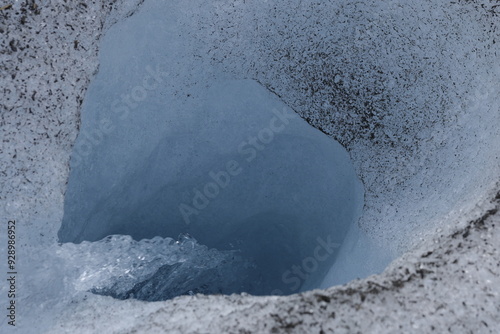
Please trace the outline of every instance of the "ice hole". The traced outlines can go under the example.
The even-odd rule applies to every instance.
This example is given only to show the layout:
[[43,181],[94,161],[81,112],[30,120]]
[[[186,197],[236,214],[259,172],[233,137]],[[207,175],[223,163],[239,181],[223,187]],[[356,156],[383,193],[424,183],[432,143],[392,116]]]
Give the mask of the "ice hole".
[[[348,153],[337,143],[309,125],[271,93],[253,80],[217,82],[203,91],[196,107],[187,108],[178,114],[172,113],[164,129],[158,128],[157,142],[152,146],[133,130],[142,117],[154,119],[156,113],[165,112],[155,104],[144,100],[141,111],[121,123],[109,121],[109,133],[98,133],[91,124],[100,120],[86,122],[85,118],[105,112],[106,106],[100,107],[101,99],[93,100],[92,91],[86,99],[84,120],[72,157],[72,167],[65,203],[65,213],[59,236],[61,242],[97,241],[111,235],[129,235],[136,241],[157,237],[189,239],[198,246],[203,245],[228,255],[219,263],[212,263],[209,255],[193,251],[193,256],[208,256],[203,264],[190,264],[192,286],[183,281],[185,292],[172,285],[181,294],[196,291],[210,293],[248,292],[254,294],[291,293],[300,291],[306,283],[317,287],[331,266],[350,226],[355,223],[360,213],[363,191],[350,162]],[[170,264],[162,269],[171,280],[181,269]],[[203,289],[205,274],[220,277],[209,289]],[[186,250],[187,262],[196,260]],[[222,272],[243,277],[223,277]],[[83,146],[90,152],[85,155],[80,150]],[[162,295],[172,296],[171,291],[162,291]],[[140,147],[140,154],[130,148]],[[234,272],[224,266],[234,266]]]
[[100,276],[93,276],[91,291],[120,298],[159,300],[192,293],[223,293],[244,292],[257,295],[294,293],[324,285],[349,230],[355,227],[363,206],[363,188],[350,162],[349,155],[341,145],[308,124],[271,92],[252,79],[236,80],[217,68],[177,66],[179,57],[192,51],[189,39],[171,25],[177,24],[174,17],[155,17],[160,10],[144,10],[111,28],[103,39],[100,50],[100,69],[90,86],[83,105],[80,132],[73,149],[69,182],[65,198],[64,217],[58,236],[62,243],[81,243],[103,258],[93,264]]

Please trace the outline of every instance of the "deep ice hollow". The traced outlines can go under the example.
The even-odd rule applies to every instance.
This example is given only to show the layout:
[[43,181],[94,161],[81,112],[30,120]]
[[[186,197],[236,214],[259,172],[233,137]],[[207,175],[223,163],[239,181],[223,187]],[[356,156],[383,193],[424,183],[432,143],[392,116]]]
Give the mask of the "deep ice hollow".
[[163,2],[152,1],[130,18],[113,26],[104,37],[100,49],[100,70],[90,86],[82,110],[82,126],[72,154],[70,179],[65,197],[64,219],[58,237],[63,242],[96,241],[113,234],[130,235],[136,240],[158,236],[175,238],[186,232],[203,245],[222,251],[238,250],[243,258],[252,262],[257,268],[250,276],[260,284],[250,288],[244,286],[245,291],[253,294],[291,293],[325,284],[324,277],[330,270],[328,281],[337,282],[343,279],[332,278],[332,266],[338,253],[338,248],[350,228],[354,228],[362,207],[363,191],[344,148],[302,120],[273,94],[253,80],[232,80],[223,70],[203,65],[186,68],[178,59],[196,54],[197,42],[183,32],[181,19],[176,10],[166,10]]
[[[261,294],[297,292],[307,279],[308,286],[318,286],[334,261],[338,250],[351,224],[355,223],[361,210],[363,191],[350,163],[348,154],[340,145],[306,123],[271,93],[252,80],[215,82],[210,89],[200,88],[199,96],[203,96],[193,108],[186,108],[180,121],[178,115],[171,113],[169,122],[182,124],[190,132],[166,134],[160,131],[157,145],[137,164],[133,164],[111,185],[98,181],[103,167],[115,165],[109,159],[108,151],[118,151],[129,159],[128,144],[132,140],[141,141],[140,137],[122,138],[118,141],[104,141],[73,166],[66,196],[65,214],[59,236],[62,242],[96,241],[111,234],[127,234],[138,240],[157,236],[174,237],[187,232],[201,244],[221,250],[239,250],[242,257],[253,260],[257,268],[252,280],[262,282],[249,293]],[[152,117],[161,111],[145,101],[142,106],[142,112],[133,117]],[[83,112],[91,114],[99,109],[90,93]],[[78,141],[88,140],[84,134],[89,130],[84,121]],[[304,266],[300,273],[295,273],[293,267]]]

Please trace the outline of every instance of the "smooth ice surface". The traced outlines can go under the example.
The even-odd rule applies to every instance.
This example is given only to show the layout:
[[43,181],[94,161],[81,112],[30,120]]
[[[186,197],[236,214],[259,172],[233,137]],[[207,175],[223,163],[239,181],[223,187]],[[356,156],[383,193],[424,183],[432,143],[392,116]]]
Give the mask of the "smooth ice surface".
[[276,96],[253,80],[237,80],[229,78],[215,67],[185,68],[179,60],[195,53],[196,41],[184,34],[175,12],[167,10],[170,5],[152,1],[133,16],[109,30],[102,44],[100,70],[90,87],[82,110],[82,125],[72,156],[70,177],[65,202],[65,211],[59,238],[63,242],[97,241],[109,235],[130,235],[136,240],[157,237],[174,237],[187,233],[203,245],[220,251],[238,250],[242,257],[255,264],[252,280],[259,283],[241,290],[255,294],[288,293],[298,292],[304,284],[318,286],[330,268],[349,228],[358,219],[362,205],[363,190],[344,148],[302,120]]
[[[168,124],[180,125],[186,131],[159,131],[157,144],[151,149],[139,136],[125,137],[116,142],[104,142],[78,164],[74,164],[66,196],[65,215],[59,236],[62,242],[95,241],[112,234],[130,235],[137,240],[156,237],[174,237],[187,232],[202,244],[221,251],[238,250],[245,259],[255,264],[249,277],[256,284],[242,286],[234,292],[242,291],[258,294],[298,292],[306,280],[315,287],[329,269],[350,226],[358,217],[362,201],[362,188],[351,166],[347,152],[338,144],[300,119],[276,97],[254,81],[246,80],[213,82],[211,88],[199,87],[196,104],[177,106],[186,108],[181,115],[157,108],[154,102],[144,101],[141,113],[133,116],[151,118],[168,113]],[[128,149],[135,144],[150,154],[132,164],[110,187],[100,179],[113,165],[107,152],[120,152],[125,159],[134,159],[135,154]],[[103,110],[89,93],[85,110],[87,117]],[[82,133],[90,131],[83,122]],[[78,141],[87,140],[83,135]]]

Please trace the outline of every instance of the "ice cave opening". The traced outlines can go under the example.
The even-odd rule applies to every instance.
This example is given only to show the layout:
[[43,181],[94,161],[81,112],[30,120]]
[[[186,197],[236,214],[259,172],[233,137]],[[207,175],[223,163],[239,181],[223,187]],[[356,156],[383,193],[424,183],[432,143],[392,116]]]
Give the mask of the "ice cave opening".
[[99,58],[101,67],[89,86],[82,108],[80,132],[73,149],[62,224],[58,236],[68,257],[90,253],[78,279],[79,288],[122,299],[164,300],[183,294],[203,293],[207,294],[244,292],[256,295],[289,294],[339,283],[347,277],[345,265],[332,273],[334,262],[341,263],[342,246],[346,237],[358,240],[357,221],[362,212],[364,192],[346,150],[338,143],[303,120],[275,94],[254,80],[239,77],[216,65],[203,62],[196,55],[203,43],[185,32],[179,11],[169,9],[163,2],[151,1],[129,18],[112,26],[102,38]]
[[[268,90],[252,80],[234,80],[214,82],[208,87],[197,87],[195,103],[189,104],[175,99],[162,105],[153,94],[141,102],[140,111],[123,120],[112,119],[113,109],[102,97],[104,90],[99,81],[107,76],[104,65],[92,85],[82,112],[82,126],[73,153],[63,221],[59,236],[61,242],[94,242],[111,247],[128,242],[128,249],[120,256],[132,261],[128,272],[107,276],[107,282],[91,287],[92,291],[121,298],[133,297],[146,300],[160,300],[191,293],[222,293],[245,292],[257,295],[295,293],[307,288],[320,287],[336,259],[345,237],[360,215],[363,203],[363,188],[343,147],[305,122]],[[136,128],[142,121],[159,126],[140,131]],[[107,93],[111,95],[116,87],[109,87]]]

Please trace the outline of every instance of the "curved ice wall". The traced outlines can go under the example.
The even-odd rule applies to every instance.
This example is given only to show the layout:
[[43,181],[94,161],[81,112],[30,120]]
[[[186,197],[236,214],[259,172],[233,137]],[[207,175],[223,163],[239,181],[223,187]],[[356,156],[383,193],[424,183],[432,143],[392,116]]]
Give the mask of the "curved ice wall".
[[237,250],[243,258],[251,260],[255,267],[248,279],[260,283],[246,291],[255,294],[288,293],[319,286],[332,265],[348,231],[360,216],[363,200],[363,191],[347,153],[342,146],[308,124],[271,92],[253,80],[235,80],[215,66],[202,63],[188,67],[179,60],[195,55],[198,42],[181,28],[189,16],[181,16],[167,4],[152,1],[129,19],[114,26],[106,33],[100,52],[100,70],[90,87],[82,109],[82,126],[72,154],[70,177],[65,199],[64,216],[58,239],[63,242],[96,241],[113,234],[129,235],[136,239],[190,235],[203,245],[221,250]]

